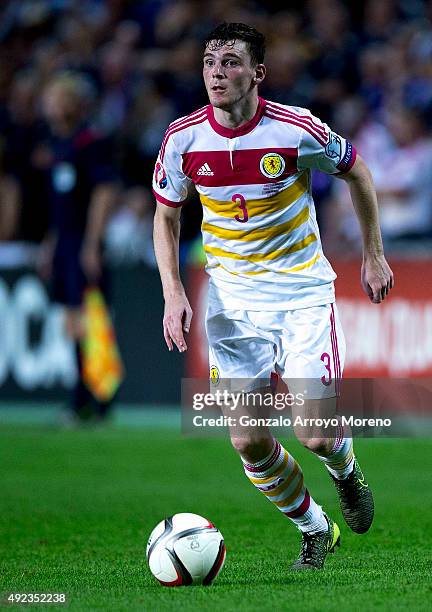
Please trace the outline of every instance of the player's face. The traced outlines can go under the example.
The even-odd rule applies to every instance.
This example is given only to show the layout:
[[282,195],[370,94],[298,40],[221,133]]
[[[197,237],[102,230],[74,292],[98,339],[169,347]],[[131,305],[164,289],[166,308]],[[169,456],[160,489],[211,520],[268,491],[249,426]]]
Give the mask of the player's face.
[[251,59],[246,42],[236,40],[234,44],[230,43],[218,49],[212,50],[211,42],[204,52],[203,76],[210,103],[217,108],[228,110],[240,100],[248,95],[257,84],[257,67],[251,66]]

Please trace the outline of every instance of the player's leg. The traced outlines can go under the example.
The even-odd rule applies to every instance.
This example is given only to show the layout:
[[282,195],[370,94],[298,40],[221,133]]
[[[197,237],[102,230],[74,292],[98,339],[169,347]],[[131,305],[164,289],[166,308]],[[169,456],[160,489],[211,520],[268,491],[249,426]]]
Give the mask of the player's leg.
[[53,261],[53,277],[52,288],[54,300],[64,305],[64,321],[65,333],[74,345],[74,351],[77,376],[76,381],[71,393],[68,413],[63,414],[62,423],[67,426],[80,424],[94,418],[95,410],[99,414],[99,403],[95,399],[85,383],[81,350],[81,343],[85,333],[85,329],[83,317],[83,297],[87,282],[80,263],[81,241],[77,238],[70,239],[62,238],[58,241]]
[[[235,410],[235,423],[229,429],[231,443],[233,447],[239,455],[244,464],[249,464],[262,463],[264,459],[272,455],[274,448],[274,439],[270,431],[269,427],[264,424],[248,426],[247,422],[252,419],[265,419],[268,411],[263,405],[264,397],[268,394],[272,394],[271,387],[263,387],[265,388],[250,389],[248,393],[242,394],[241,398]],[[224,415],[229,416],[233,415],[232,408],[229,404],[221,407]],[[240,421],[245,418],[245,421],[241,425]],[[253,404],[251,399],[252,395],[254,399]]]
[[[259,491],[303,533],[316,534],[327,530],[328,526],[323,510],[311,496],[305,484],[302,469],[295,459],[271,433],[267,427],[259,427],[231,426],[230,431],[231,443],[241,458],[245,474],[254,487]],[[263,418],[263,411],[256,412],[241,408],[239,414]],[[270,392],[265,389],[264,393]]]
[[[272,398],[272,389],[268,387],[244,394],[236,410],[236,422],[230,428],[231,443],[240,456],[245,472],[251,483],[273,503],[277,509],[287,516],[300,530],[315,533],[325,530],[327,525],[323,512],[310,495],[305,485],[303,474],[300,466],[291,454],[275,439],[264,421],[269,413],[267,398]],[[229,408],[223,408],[224,414],[230,412]],[[251,420],[253,425],[247,425]]]
[[[66,333],[74,343],[77,373],[77,378],[71,399],[71,409],[78,419],[100,422],[104,421],[108,415],[111,405],[111,401],[105,402],[100,400],[94,396],[85,383],[82,357],[81,344],[85,334],[84,310],[83,305],[84,293],[88,286],[88,282],[83,271],[80,261],[80,242],[73,241],[65,243],[66,261],[63,267],[64,301],[66,305],[65,314],[65,323]],[[104,269],[100,282],[100,288],[105,294],[107,285],[106,271]]]
[[71,392],[68,409],[62,416],[61,423],[67,426],[79,424],[90,412],[90,406],[91,396],[82,378],[82,364],[80,348],[80,341],[84,332],[82,321],[82,294],[85,281],[79,263],[79,241],[60,238],[57,242],[53,257],[51,291],[53,301],[63,305],[64,327],[65,334],[73,344],[74,350],[77,378],[74,387]]
[[92,398],[91,394],[83,380],[83,367],[80,344],[83,333],[82,310],[80,307],[65,307],[64,315],[65,325],[65,330],[66,334],[74,344],[74,351],[77,375],[77,379],[71,394],[71,411],[78,421],[84,420],[91,415],[91,404]]
[[[294,458],[271,434],[267,426],[245,425],[242,416],[251,419],[265,418],[267,403],[263,401],[251,402],[245,393],[234,414],[230,406],[223,406],[224,415],[235,418],[235,425],[230,427],[231,442],[243,461],[245,473],[253,485],[303,532],[305,557],[294,565],[296,569],[322,567],[327,554],[339,541],[339,530],[326,516],[321,508],[311,496],[305,485],[302,470]],[[270,338],[261,335],[245,313],[229,311],[220,311],[216,313],[209,311],[206,323],[210,352],[210,366],[218,371],[221,383],[233,383],[240,392],[239,379],[253,391],[253,395],[268,396],[270,388],[253,389],[250,384],[266,377],[269,382],[274,360],[274,347]]]
[[[231,442],[241,457],[245,474],[253,485],[281,512],[295,524],[302,534],[302,543],[301,554],[293,565],[293,569],[315,569],[323,567],[326,556],[339,544],[340,536],[339,528],[323,511],[310,494],[305,484],[302,469],[291,453],[290,454],[265,426],[248,428],[243,426],[232,426],[230,430]],[[245,403],[238,414],[259,418],[265,416],[266,410],[256,411]],[[262,393],[268,394],[271,389],[263,389]]]
[[335,419],[337,407],[336,397],[338,393],[345,357],[345,341],[335,305],[332,304],[296,311],[294,332],[297,336],[292,339],[292,345],[296,347],[295,352],[287,350],[284,360],[284,370],[295,376],[289,383],[290,387],[301,389],[302,385],[308,387],[307,399],[303,406],[294,405],[293,410],[294,424],[297,417],[312,419],[312,424],[294,426],[296,435],[302,444],[317,455],[325,465],[333,480],[338,493],[342,512],[347,523],[352,530],[358,533],[365,533],[372,523],[374,512],[373,496],[354,455],[352,435],[349,427],[341,424],[328,426],[315,424],[316,420]]
[[[339,425],[324,429],[320,427],[313,431],[306,427],[294,427],[295,432],[300,442],[307,448],[316,454],[326,467],[334,483],[339,497],[342,513],[347,524],[355,533],[365,533],[371,526],[374,514],[374,505],[372,493],[356,458],[354,454],[352,435],[348,426]],[[308,417],[315,414],[317,419],[335,417],[335,401],[331,399],[306,401],[300,412],[296,410],[297,416]]]
[[[346,478],[353,470],[355,460],[351,430],[347,425],[343,426],[340,418],[336,416],[337,408],[337,400],[335,396],[329,398],[305,400],[303,406],[293,405],[292,412],[294,427],[294,431],[298,439],[304,446],[317,455],[326,466],[330,474],[334,477],[340,479]],[[321,421],[328,422],[338,420],[338,425],[316,425]],[[307,424],[295,424],[298,422]]]

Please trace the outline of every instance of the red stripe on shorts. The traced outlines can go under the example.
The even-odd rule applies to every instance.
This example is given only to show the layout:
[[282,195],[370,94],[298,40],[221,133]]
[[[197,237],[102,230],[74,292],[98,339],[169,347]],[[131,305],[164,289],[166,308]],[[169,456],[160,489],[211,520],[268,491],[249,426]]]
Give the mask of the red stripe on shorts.
[[331,303],[331,313],[330,317],[331,325],[331,336],[333,355],[333,359],[335,371],[335,385],[336,395],[339,396],[340,392],[341,369],[340,364],[337,335],[336,331],[335,318],[334,307]]

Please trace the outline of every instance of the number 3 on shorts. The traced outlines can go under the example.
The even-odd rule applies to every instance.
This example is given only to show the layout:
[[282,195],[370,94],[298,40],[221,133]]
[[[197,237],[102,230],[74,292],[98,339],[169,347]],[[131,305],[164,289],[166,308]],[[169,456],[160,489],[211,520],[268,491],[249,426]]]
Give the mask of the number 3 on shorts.
[[321,360],[324,364],[325,368],[326,369],[328,373],[328,377],[325,376],[325,375],[321,377],[321,381],[325,386],[329,386],[330,385],[332,381],[331,364],[331,359],[329,354],[324,352],[321,356]]
[[246,205],[246,201],[243,195],[239,194],[234,194],[232,197],[232,201],[235,202],[242,212],[243,214],[242,218],[238,213],[235,217],[234,217],[237,222],[243,223],[247,222],[249,218],[248,213],[248,211]]

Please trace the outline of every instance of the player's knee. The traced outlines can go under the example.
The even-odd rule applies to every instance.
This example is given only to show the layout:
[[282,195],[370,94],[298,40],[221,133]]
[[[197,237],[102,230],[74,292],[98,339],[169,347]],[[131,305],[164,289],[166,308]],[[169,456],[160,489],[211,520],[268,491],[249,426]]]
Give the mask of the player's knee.
[[241,436],[239,437],[231,437],[231,443],[234,448],[242,457],[252,461],[259,461],[271,452],[272,441],[267,438],[255,438],[247,436]]
[[321,455],[326,455],[328,451],[329,441],[328,439],[320,437],[310,437],[312,438],[299,437],[299,442],[306,448],[314,453]]
[[242,436],[238,437],[232,437],[231,439],[231,443],[233,447],[240,455],[247,454],[248,450],[252,447],[252,444],[251,439],[245,436]]

